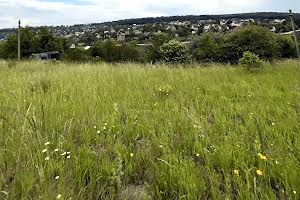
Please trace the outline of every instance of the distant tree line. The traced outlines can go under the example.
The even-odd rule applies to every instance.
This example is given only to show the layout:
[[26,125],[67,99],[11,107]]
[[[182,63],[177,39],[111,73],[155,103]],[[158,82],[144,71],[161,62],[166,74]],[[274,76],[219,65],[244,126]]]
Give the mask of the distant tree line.
[[[288,16],[290,15],[288,13],[268,12],[261,12],[257,13],[250,13],[236,14],[214,15],[195,15],[177,16],[157,17],[143,18],[129,19],[121,20],[110,22],[100,23],[109,26],[118,25],[122,25],[143,24],[148,24],[159,23],[177,21],[192,21],[207,20],[238,19],[247,19],[252,18],[252,19],[261,21],[265,20],[280,19],[284,19],[289,20]],[[299,27],[300,25],[300,14],[295,12],[294,16],[295,20],[295,22]],[[94,24],[97,25],[101,25],[99,24]]]
[[[54,51],[58,51],[62,53],[66,52],[69,48],[69,42],[64,38],[59,37],[55,37],[46,27],[41,28],[38,32],[34,32],[28,27],[21,30],[21,50],[22,48],[21,55],[23,58],[27,58],[34,53]],[[0,58],[5,59],[15,59],[17,56],[18,42],[16,33],[7,37],[6,41],[0,43]]]
[[[254,25],[248,25],[239,28],[230,33],[206,33],[202,34],[192,41],[187,43],[182,43],[166,33],[159,33],[151,37],[150,44],[142,47],[138,46],[134,43],[120,43],[112,39],[108,39],[104,41],[94,43],[88,51],[80,48],[70,49],[70,43],[64,38],[54,37],[48,29],[44,28],[37,32],[32,32],[29,27],[22,30],[22,57],[27,58],[33,53],[53,51],[59,51],[62,55],[63,60],[80,62],[89,61],[124,62],[158,62],[177,63],[200,62],[210,62],[237,63],[246,51],[252,52],[260,58],[266,60],[285,58],[292,58],[296,56],[295,44],[291,36],[283,36],[270,32],[267,28]],[[10,35],[6,41],[0,44],[0,58],[5,59],[15,59],[17,55],[17,35]]]

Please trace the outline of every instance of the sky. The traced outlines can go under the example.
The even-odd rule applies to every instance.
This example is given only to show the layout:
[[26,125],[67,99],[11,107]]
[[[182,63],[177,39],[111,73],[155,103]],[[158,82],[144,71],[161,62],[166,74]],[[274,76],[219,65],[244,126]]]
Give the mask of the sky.
[[22,25],[34,26],[47,25],[69,25],[87,23],[97,23],[122,19],[146,17],[168,16],[179,15],[192,15],[215,14],[226,14],[237,13],[270,11],[279,12],[287,12],[290,8],[295,12],[300,13],[300,0],[0,0],[0,28],[16,28],[18,19],[22,19]]

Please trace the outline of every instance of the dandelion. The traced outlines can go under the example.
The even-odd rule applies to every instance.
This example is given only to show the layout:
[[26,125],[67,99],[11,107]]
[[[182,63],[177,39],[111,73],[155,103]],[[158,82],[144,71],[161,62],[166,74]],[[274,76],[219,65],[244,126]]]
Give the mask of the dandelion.
[[48,146],[50,143],[51,142],[47,142],[46,141],[45,146]]
[[45,161],[49,161],[50,159],[50,157],[45,157]]
[[62,197],[61,193],[60,195],[59,193],[56,198],[57,199],[61,199]]
[[56,175],[55,180],[57,180],[61,177],[57,176]]
[[41,152],[45,153],[49,150],[45,149]]
[[259,156],[261,160],[267,160],[267,157],[263,155],[260,153],[257,155]]
[[133,157],[135,155],[132,153],[130,153],[130,157]]
[[96,127],[98,126],[94,126],[94,129],[98,128]]
[[54,152],[58,152],[59,150],[57,147],[54,151]]
[[198,153],[197,152],[196,157],[200,157],[200,154]]
[[262,171],[258,169],[259,170],[256,170],[257,175],[262,176],[263,174],[263,172]]
[[108,128],[105,126],[104,125],[103,130],[106,130]]
[[238,176],[239,176],[239,170],[234,170],[234,174]]
[[296,194],[296,191],[293,191],[294,194]]
[[98,129],[97,134],[100,134],[102,132],[99,130]]

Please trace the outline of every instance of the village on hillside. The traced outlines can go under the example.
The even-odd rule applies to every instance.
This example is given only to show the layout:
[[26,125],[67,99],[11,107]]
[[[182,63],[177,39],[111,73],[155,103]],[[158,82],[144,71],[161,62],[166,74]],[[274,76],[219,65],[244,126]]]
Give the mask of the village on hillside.
[[[138,20],[139,24],[121,23],[84,24],[69,26],[52,26],[48,27],[55,36],[66,38],[73,43],[70,48],[83,47],[88,49],[93,43],[107,39],[115,39],[120,42],[134,42],[139,45],[146,45],[154,34],[163,32],[175,37],[179,40],[185,42],[191,41],[195,37],[207,32],[218,33],[227,33],[233,31],[246,24],[254,24],[266,27],[272,32],[280,34],[288,34],[292,29],[291,25],[287,18],[282,17],[280,18],[272,19],[268,18],[264,19],[255,19],[251,18],[243,19],[239,18],[223,19],[186,20],[163,21],[159,20],[156,22],[152,20]],[[15,29],[2,29],[0,32],[0,41],[4,41],[8,35],[16,31]],[[31,27],[34,31],[38,32],[40,27]]]

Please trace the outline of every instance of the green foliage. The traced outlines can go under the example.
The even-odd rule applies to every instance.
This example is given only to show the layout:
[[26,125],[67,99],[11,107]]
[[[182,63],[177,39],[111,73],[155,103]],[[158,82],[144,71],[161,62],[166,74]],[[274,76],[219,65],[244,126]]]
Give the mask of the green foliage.
[[277,44],[278,48],[278,56],[281,58],[291,58],[296,56],[296,49],[294,41],[291,37],[292,36],[278,36],[276,39]]
[[163,44],[168,43],[171,39],[169,35],[165,33],[156,33],[151,40],[151,45],[148,47],[147,52],[147,56],[149,60],[154,62],[158,61],[162,59],[160,51],[160,48]]
[[263,66],[263,62],[258,56],[253,53],[249,52],[251,51],[247,51],[243,53],[243,57],[239,61],[241,65],[247,69],[247,70],[254,71],[261,69]]
[[91,54],[92,56],[100,59],[107,62],[119,62],[140,61],[141,59],[140,51],[132,44],[119,44],[114,40],[110,39],[100,43],[95,44],[91,49]]
[[[46,27],[41,29],[40,31],[36,33],[32,31],[30,27],[26,27],[21,30],[21,56],[24,58],[28,58],[31,54],[35,53],[39,53],[53,51],[58,51],[62,53],[68,50],[69,45],[67,40],[63,38],[59,38],[54,36]],[[0,46],[0,58],[9,59],[13,59],[17,58],[17,46],[18,42],[16,34],[8,36],[5,42]]]
[[244,26],[246,27],[241,27],[239,30],[228,36],[226,43],[228,43],[234,47],[232,50],[236,52],[234,53],[240,57],[241,57],[245,51],[250,51],[255,54],[262,58],[267,59],[271,59],[276,58],[278,54],[276,40],[276,34],[272,33],[267,29],[263,27],[257,26]]
[[63,59],[67,61],[74,62],[85,62],[90,61],[91,56],[90,58],[89,52],[86,51],[82,49],[76,48],[74,49],[70,49],[64,54]]
[[215,39],[213,34],[207,33],[203,34],[202,34],[196,42],[196,47],[193,53],[194,56],[197,61],[204,62],[209,62],[216,61],[216,60],[219,55],[219,46]]
[[184,63],[188,61],[189,59],[188,53],[186,45],[176,40],[172,40],[167,43],[165,43],[159,48],[159,52],[161,56],[161,61],[169,63]]
[[196,40],[195,45],[196,48],[193,51],[194,58],[198,61],[205,62],[224,62],[237,63],[240,58],[242,57],[244,52],[249,51],[257,55],[262,59],[271,60],[275,58],[290,58],[295,56],[295,48],[293,47],[293,43],[290,38],[277,35],[271,32],[267,29],[263,27],[253,25],[249,25],[238,28],[231,33],[220,37],[212,34],[203,34],[200,38]]

